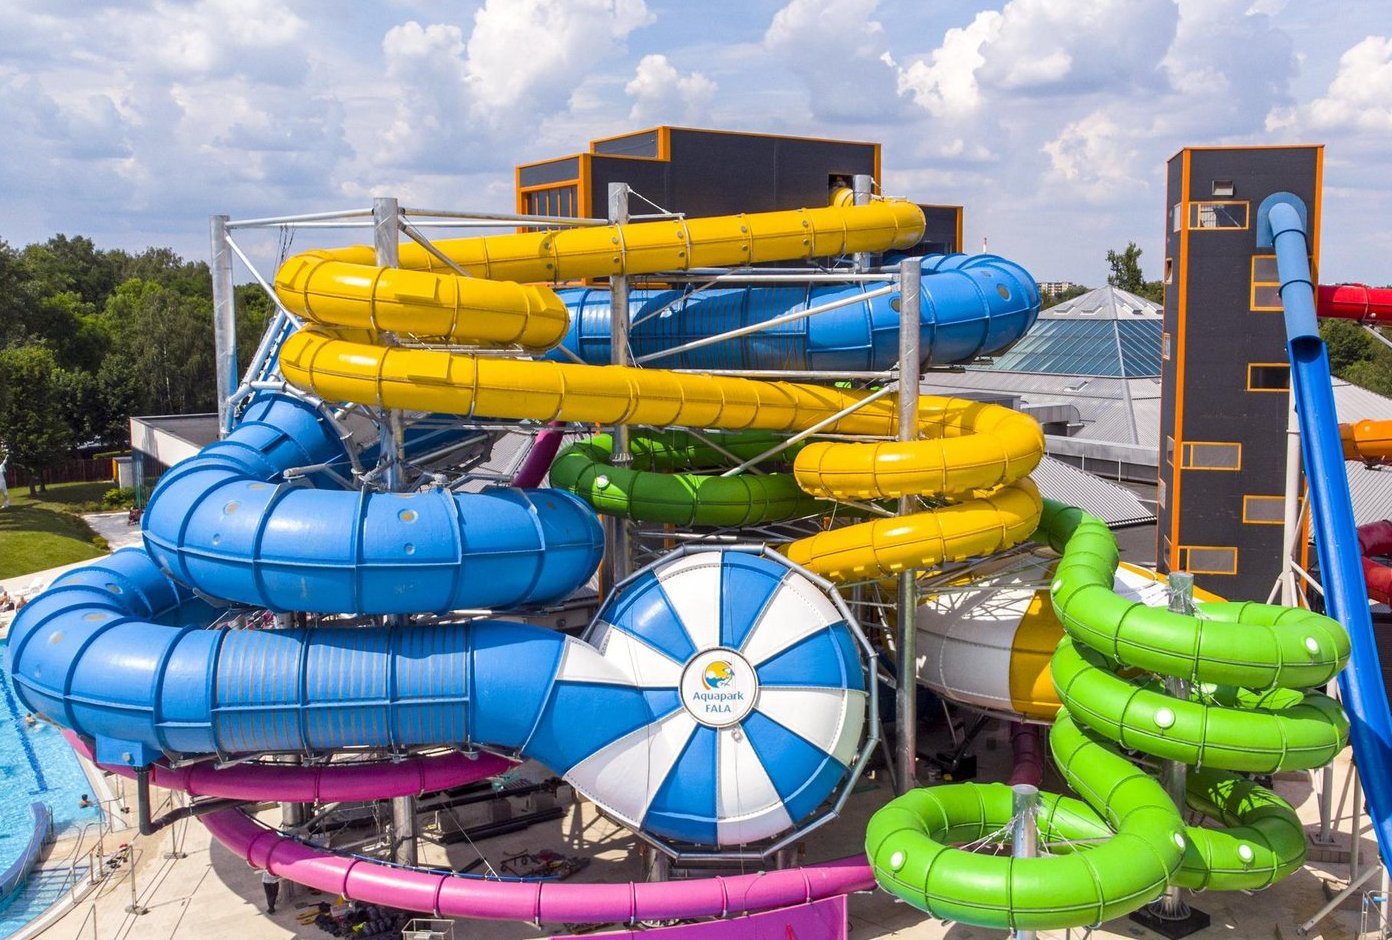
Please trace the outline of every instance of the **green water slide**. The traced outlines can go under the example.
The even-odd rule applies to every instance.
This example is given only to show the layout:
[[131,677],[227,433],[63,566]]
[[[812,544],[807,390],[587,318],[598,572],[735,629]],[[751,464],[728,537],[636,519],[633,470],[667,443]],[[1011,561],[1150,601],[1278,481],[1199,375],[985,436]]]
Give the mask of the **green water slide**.
[[[601,434],[567,447],[557,456],[550,469],[550,484],[577,494],[599,512],[647,522],[692,526],[744,526],[780,521],[831,510],[832,504],[814,499],[800,489],[791,473],[776,472],[725,477],[700,471],[728,467],[761,454],[779,444],[785,436],[766,432],[710,433],[705,441],[680,431],[634,432],[630,438],[631,464],[619,465],[613,461],[611,435]],[[799,444],[788,448],[780,458],[789,462],[801,448]]]
[[[1350,641],[1339,623],[1308,611],[1253,603],[1202,603],[1192,617],[1124,599],[1112,590],[1119,557],[1114,538],[1103,522],[1072,508],[1047,501],[1037,537],[1063,553],[1051,586],[1054,608],[1066,632],[1052,661],[1053,681],[1064,706],[1049,734],[1057,768],[1083,800],[1047,795],[1038,814],[1039,839],[1047,854],[1025,859],[969,850],[975,843],[991,843],[1012,822],[1012,789],[1002,784],[959,784],[912,791],[882,808],[869,822],[865,845],[880,887],[934,916],[981,926],[1022,930],[1094,925],[1132,911],[1157,898],[1170,883],[1194,889],[1247,890],[1266,887],[1301,867],[1306,835],[1292,806],[1240,774],[1309,769],[1328,763],[1344,746],[1348,725],[1337,702],[1310,688],[1325,685],[1347,662]],[[1214,820],[1218,828],[1188,826],[1158,781],[1123,754],[1126,750],[1201,766],[1187,774],[1186,806]],[[1193,691],[1186,700],[1165,694],[1163,676],[1187,679]]]

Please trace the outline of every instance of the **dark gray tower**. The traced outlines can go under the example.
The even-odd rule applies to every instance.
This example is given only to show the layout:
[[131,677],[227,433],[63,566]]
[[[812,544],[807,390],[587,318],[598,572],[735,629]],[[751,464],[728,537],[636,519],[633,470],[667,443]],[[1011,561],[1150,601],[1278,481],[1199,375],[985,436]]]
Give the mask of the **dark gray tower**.
[[1162,339],[1162,443],[1159,475],[1157,557],[1159,571],[1193,571],[1200,586],[1230,598],[1265,600],[1283,567],[1283,534],[1289,371],[1274,255],[1256,247],[1255,214],[1264,197],[1281,190],[1297,194],[1309,207],[1313,270],[1317,269],[1323,147],[1186,148],[1169,160],[1167,176],[1164,333]]

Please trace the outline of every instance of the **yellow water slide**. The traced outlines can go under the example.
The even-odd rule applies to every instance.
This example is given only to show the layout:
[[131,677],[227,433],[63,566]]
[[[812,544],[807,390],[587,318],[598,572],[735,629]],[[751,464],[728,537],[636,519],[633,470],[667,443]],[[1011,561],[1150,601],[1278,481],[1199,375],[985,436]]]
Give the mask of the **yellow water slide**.
[[1392,421],[1365,419],[1355,423],[1340,423],[1339,432],[1345,460],[1361,460],[1368,463],[1387,463],[1392,460]]
[[[567,308],[545,282],[815,258],[910,247],[923,235],[923,213],[908,201],[878,200],[863,206],[842,206],[449,240],[434,243],[449,265],[417,245],[401,245],[399,268],[380,267],[368,246],[303,253],[283,263],[274,285],[282,304],[308,322],[283,344],[279,362],[286,380],[327,400],[483,418],[797,432],[831,419],[870,394],[815,385],[614,366],[594,366],[525,359],[557,345],[568,327]],[[852,500],[919,494],[952,501],[940,509],[822,532],[786,548],[791,559],[833,579],[861,579],[998,551],[1030,537],[1042,507],[1029,475],[1043,453],[1042,432],[1033,419],[997,405],[926,396],[920,402],[916,441],[905,443],[815,442],[798,453],[794,469],[799,485],[813,495]],[[887,395],[828,423],[825,434],[896,436],[897,400]]]

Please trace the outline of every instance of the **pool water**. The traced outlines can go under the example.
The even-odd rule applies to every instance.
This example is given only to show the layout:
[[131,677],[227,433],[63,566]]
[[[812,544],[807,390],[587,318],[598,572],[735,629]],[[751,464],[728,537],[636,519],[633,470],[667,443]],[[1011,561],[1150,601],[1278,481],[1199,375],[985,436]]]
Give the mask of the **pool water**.
[[[91,786],[70,747],[56,728],[44,722],[29,724],[25,721],[26,710],[11,684],[8,668],[8,643],[0,639],[0,870],[4,869],[22,853],[32,831],[31,802],[40,801],[49,804],[52,810],[55,835],[73,834],[86,824],[98,819],[99,808],[79,806],[84,792],[95,800]],[[0,937],[9,932],[0,927]]]

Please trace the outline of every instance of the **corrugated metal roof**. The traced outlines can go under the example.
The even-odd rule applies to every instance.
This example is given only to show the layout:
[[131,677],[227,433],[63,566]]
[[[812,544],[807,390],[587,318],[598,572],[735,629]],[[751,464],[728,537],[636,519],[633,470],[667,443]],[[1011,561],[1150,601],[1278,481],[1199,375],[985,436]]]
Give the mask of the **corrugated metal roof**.
[[[1353,513],[1356,525],[1362,525],[1392,517],[1392,468],[1366,466],[1362,463],[1350,461],[1346,463]],[[1379,420],[1392,420],[1392,399],[1351,384],[1340,379],[1335,379],[1333,385],[1336,408],[1340,422],[1351,423],[1366,419]]]
[[1367,467],[1359,463],[1350,462],[1346,464],[1355,525],[1361,525],[1392,517],[1392,468]]
[[1133,525],[1156,521],[1153,509],[1145,504],[1130,490],[1046,455],[1031,475],[1042,495],[1054,500],[1083,509],[1114,527]]
[[1076,407],[1083,426],[1072,436],[1085,439],[1154,447],[1159,447],[1160,385],[1158,378],[1119,378],[971,371],[957,374],[933,373],[925,380],[925,389],[938,393],[979,395],[990,394],[1015,397],[1027,405],[1067,404]]
[[1350,423],[1365,419],[1383,420],[1392,418],[1392,400],[1376,393],[1337,378],[1332,381],[1336,408],[1340,421]]

